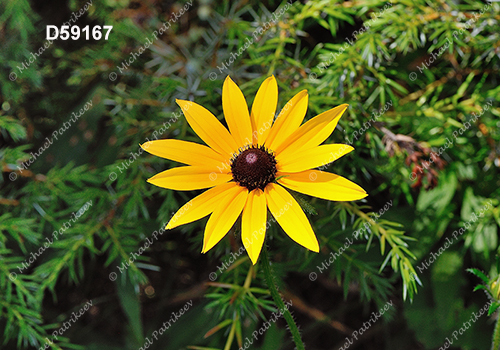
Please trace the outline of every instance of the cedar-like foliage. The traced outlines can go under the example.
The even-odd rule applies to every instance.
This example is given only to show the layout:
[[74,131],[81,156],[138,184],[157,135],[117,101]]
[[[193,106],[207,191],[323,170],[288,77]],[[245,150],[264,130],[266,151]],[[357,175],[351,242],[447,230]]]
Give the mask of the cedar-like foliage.
[[[168,231],[162,230],[175,211],[198,193],[165,190],[148,184],[146,179],[176,163],[143,153],[139,145],[151,139],[173,138],[199,142],[174,99],[191,100],[209,109],[222,121],[221,92],[223,80],[229,73],[249,99],[267,76],[274,74],[279,84],[278,110],[297,92],[307,88],[309,97],[308,119],[341,103],[350,105],[328,142],[351,144],[356,150],[319,170],[340,174],[360,184],[370,195],[359,202],[329,202],[294,193],[313,226],[321,247],[320,254],[310,253],[290,240],[276,223],[270,222],[266,240],[280,292],[301,329],[304,342],[312,349],[341,348],[383,306],[394,305],[354,343],[362,349],[399,348],[439,348],[450,338],[457,349],[488,348],[493,331],[489,316],[481,316],[465,333],[454,334],[487,303],[500,302],[494,288],[488,285],[489,297],[472,291],[477,281],[465,272],[469,268],[492,283],[480,270],[491,276],[499,276],[494,257],[498,254],[500,138],[499,106],[500,8],[499,2],[463,1],[263,1],[214,1],[166,2],[141,0],[48,2],[0,1],[1,74],[0,79],[0,327],[2,348],[138,349],[152,342],[151,349],[234,349],[249,346],[253,349],[293,349],[293,345],[271,297],[259,263],[253,267],[241,245],[238,224],[206,256],[200,253],[206,219]],[[82,14],[70,25],[113,25],[108,40],[45,40],[46,26],[67,23],[83,8]],[[259,332],[270,318],[269,330]]]

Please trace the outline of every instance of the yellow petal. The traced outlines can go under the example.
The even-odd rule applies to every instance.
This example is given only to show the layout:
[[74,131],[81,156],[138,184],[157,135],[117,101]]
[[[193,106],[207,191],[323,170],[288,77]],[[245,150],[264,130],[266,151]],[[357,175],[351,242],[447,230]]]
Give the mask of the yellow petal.
[[245,205],[248,193],[248,191],[245,187],[236,186],[226,191],[225,196],[221,198],[214,211],[208,221],[205,230],[202,253],[205,253],[218,243],[227,233],[233,225],[242,211]]
[[221,164],[229,161],[212,149],[206,146],[191,142],[179,140],[167,139],[161,140],[150,141],[140,145],[143,149],[153,155],[190,165],[211,166],[215,169],[217,166],[222,167]]
[[220,173],[214,172],[214,169],[210,167],[194,166],[186,166],[184,167],[180,167],[169,169],[158,174],[147,180],[151,184],[161,187],[176,190],[197,190],[216,186],[230,181],[233,178],[231,174]]
[[308,220],[303,211],[295,199],[294,199],[282,186],[271,183],[265,187],[265,192],[267,204],[272,214],[288,236],[297,243],[315,252],[319,252],[319,245],[316,237]]
[[205,108],[191,101],[179,100],[177,98],[176,102],[181,108],[189,124],[196,134],[210,147],[225,157],[230,157],[237,151],[239,147],[228,131],[212,113]]
[[256,96],[252,105],[251,116],[252,129],[254,138],[251,142],[263,145],[270,131],[276,110],[278,98],[278,88],[276,80],[274,76],[271,76],[264,81],[257,92]]
[[307,90],[302,90],[291,99],[283,108],[276,119],[266,139],[266,147],[272,150],[276,150],[291,134],[299,128],[306,114],[308,103],[308,97]]
[[308,121],[304,124],[284,141],[277,149],[275,149],[276,154],[285,153],[290,154],[301,149],[303,150],[316,147],[328,138],[335,128],[340,118],[349,105],[345,104],[342,104],[315,117]]
[[238,86],[233,82],[228,75],[224,82],[222,92],[222,102],[224,115],[231,134],[240,148],[248,144],[252,144],[252,128],[247,105],[245,98]]
[[227,191],[235,187],[239,187],[236,183],[232,182],[222,184],[208,190],[194,198],[180,208],[170,220],[165,229],[172,229],[178,226],[193,222],[202,218],[212,213],[219,202],[226,195]]
[[362,199],[368,195],[361,187],[347,179],[338,175],[317,170],[310,170],[297,173],[278,173],[278,177],[284,175],[278,182],[290,189],[301,193],[320,198],[335,201],[350,201]]
[[276,157],[278,169],[283,172],[290,172],[294,173],[318,167],[332,162],[355,149],[349,145],[339,144],[327,144],[293,153],[293,155],[289,153],[282,153],[277,155]]
[[267,207],[265,193],[259,189],[255,189],[249,193],[242,215],[241,237],[244,245],[253,264],[256,263],[262,248],[265,236],[266,228]]

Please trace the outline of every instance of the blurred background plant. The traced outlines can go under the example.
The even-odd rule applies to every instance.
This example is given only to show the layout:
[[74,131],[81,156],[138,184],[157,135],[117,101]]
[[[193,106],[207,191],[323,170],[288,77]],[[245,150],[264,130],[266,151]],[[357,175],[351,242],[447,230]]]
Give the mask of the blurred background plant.
[[[138,155],[139,144],[156,137],[198,141],[175,103],[175,98],[194,100],[222,118],[221,95],[222,80],[229,74],[242,89],[250,105],[260,83],[271,73],[278,79],[280,108],[296,93],[307,88],[309,95],[308,119],[343,102],[351,104],[328,143],[352,143],[356,150],[325,168],[355,181],[371,194],[362,202],[334,203],[297,195],[313,226],[321,245],[320,254],[309,253],[286,237],[276,224],[271,225],[266,242],[284,301],[293,303],[291,309],[308,349],[336,349],[390,300],[395,305],[351,347],[355,349],[435,349],[488,301],[487,295],[472,292],[478,280],[465,271],[472,267],[496,277],[499,272],[494,262],[498,251],[500,164],[499,106],[500,4],[477,1],[294,1],[201,1],[179,2],[146,0],[66,1],[0,0],[1,75],[0,118],[0,160],[2,169],[0,204],[0,326],[4,349],[48,348],[57,349],[138,349],[191,299],[194,305],[151,345],[151,349],[238,349],[276,310],[258,263],[253,269],[246,253],[233,260],[241,245],[237,229],[206,255],[200,254],[205,219],[153,237],[173,213],[198,193],[169,191],[147,184],[145,179],[175,164],[146,154]],[[87,4],[91,4],[75,23],[79,26],[114,25],[108,40],[57,40],[49,45],[45,39],[45,25],[62,25]],[[496,316],[483,316],[452,344],[455,349],[488,349]],[[252,349],[293,349],[293,345],[282,317],[251,345]],[[330,257],[361,227],[370,227],[348,249],[330,264]],[[47,341],[90,300],[93,305],[52,343]],[[65,123],[87,103],[93,106],[66,130]],[[93,204],[66,229],[67,224],[89,201]],[[452,234],[477,217],[455,240]],[[55,231],[62,232],[49,246]],[[169,19],[172,26],[159,32]],[[148,239],[154,243],[141,251]],[[41,152],[48,139],[54,142]]]

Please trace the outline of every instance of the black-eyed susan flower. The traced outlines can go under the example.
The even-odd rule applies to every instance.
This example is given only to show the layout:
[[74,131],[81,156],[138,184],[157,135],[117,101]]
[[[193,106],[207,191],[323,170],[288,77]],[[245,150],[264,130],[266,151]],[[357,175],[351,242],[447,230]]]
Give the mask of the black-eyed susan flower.
[[348,106],[344,104],[329,110],[302,124],[308,106],[308,95],[306,90],[301,91],[288,102],[274,121],[278,98],[278,90],[275,78],[271,76],[264,81],[257,92],[250,114],[244,96],[238,86],[227,76],[222,91],[222,108],[229,130],[224,127],[214,115],[202,106],[189,101],[177,100],[189,124],[195,132],[208,146],[180,140],[158,140],[145,143],[141,146],[151,154],[188,165],[163,171],[148,180],[152,185],[175,190],[190,190],[209,189],[186,204],[172,217],[166,228],[170,229],[211,215],[205,229],[202,253],[207,252],[223,238],[241,215],[241,239],[254,265],[257,260],[264,242],[268,209],[289,237],[300,245],[315,252],[319,251],[318,241],[304,212],[286,188],[305,194],[333,201],[350,201],[365,198],[367,194],[361,187],[341,176],[313,169],[331,162],[352,151],[352,146],[340,144],[319,145],[326,140],[335,128],[341,116]]

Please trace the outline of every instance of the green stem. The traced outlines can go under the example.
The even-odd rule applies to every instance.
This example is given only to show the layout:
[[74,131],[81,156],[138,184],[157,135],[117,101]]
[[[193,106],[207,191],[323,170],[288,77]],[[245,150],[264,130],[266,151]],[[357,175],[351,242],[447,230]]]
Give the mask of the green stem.
[[278,309],[283,312],[283,315],[287,323],[297,350],[305,350],[298,328],[294,321],[292,316],[288,309],[286,308],[274,282],[274,277],[271,268],[266,245],[264,243],[262,255],[264,275],[270,292]]
[[235,333],[236,327],[236,320],[233,320],[232,326],[230,331],[229,336],[226,343],[224,350],[229,350],[233,341]]
[[500,317],[496,322],[495,328],[493,334],[492,345],[491,349],[494,350],[498,350],[500,346]]

